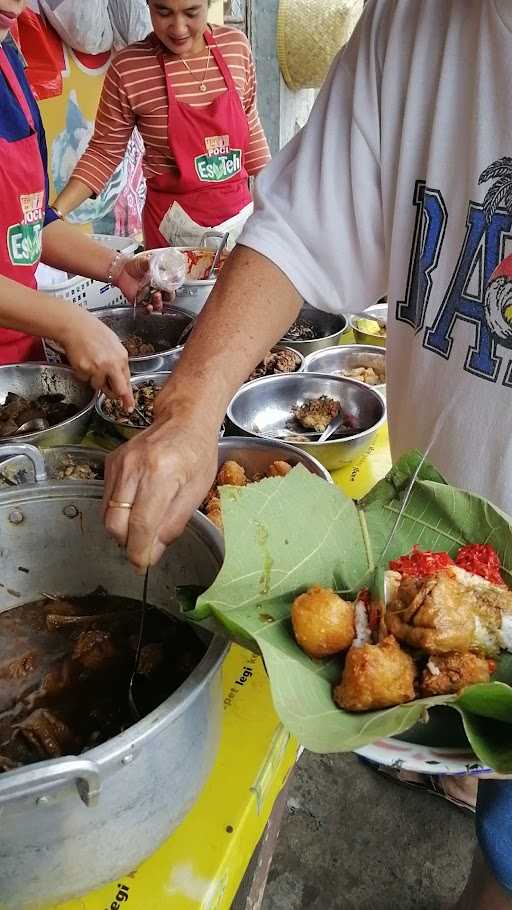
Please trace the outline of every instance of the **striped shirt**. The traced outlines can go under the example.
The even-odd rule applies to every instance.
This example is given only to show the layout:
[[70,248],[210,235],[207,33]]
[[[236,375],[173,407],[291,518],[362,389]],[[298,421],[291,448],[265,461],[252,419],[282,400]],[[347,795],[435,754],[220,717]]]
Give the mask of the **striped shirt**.
[[[137,127],[144,141],[145,151],[143,164],[144,174],[147,179],[166,173],[171,169],[177,170],[177,165],[168,143],[168,100],[164,75],[156,54],[155,37],[151,36],[122,50],[114,59],[106,75],[97,115],[94,134],[87,149],[74,170],[73,177],[78,178],[98,194],[123,158],[133,129]],[[224,26],[213,26],[212,31],[218,46],[231,72],[249,122],[250,140],[245,159],[245,166],[250,176],[255,175],[269,162],[270,154],[256,106],[256,80],[254,63],[250,47],[245,35],[235,28]],[[212,54],[206,79],[207,91],[201,93],[199,86],[205,72],[208,56],[206,49],[204,54],[186,61],[194,75],[193,79],[181,60],[166,52],[166,70],[175,90],[177,99],[195,107],[205,107],[228,89]]]

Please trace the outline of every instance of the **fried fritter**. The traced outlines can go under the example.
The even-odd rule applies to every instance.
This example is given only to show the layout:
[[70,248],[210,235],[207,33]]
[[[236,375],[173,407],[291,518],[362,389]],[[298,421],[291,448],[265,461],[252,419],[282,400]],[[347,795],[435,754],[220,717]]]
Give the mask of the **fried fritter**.
[[377,645],[365,644],[360,647],[352,646],[348,652],[341,680],[333,691],[334,700],[338,706],[348,711],[357,712],[381,709],[394,706],[414,700],[416,695],[414,686],[416,671],[414,662],[410,656],[402,650],[394,637],[390,635]]
[[321,395],[318,399],[312,399],[306,400],[303,404],[292,409],[294,417],[304,429],[313,430],[318,433],[323,433],[333,419],[341,413],[341,406],[339,402],[325,395]]
[[278,460],[272,463],[267,470],[267,477],[283,477],[287,475],[294,468],[287,462]]
[[238,486],[245,486],[248,481],[244,468],[240,464],[235,461],[226,461],[222,466],[218,472],[216,480],[216,485],[219,486],[227,485]]
[[451,651],[469,651],[475,639],[475,598],[473,592],[463,587],[455,578],[451,570],[447,569],[425,579],[420,579],[404,576],[401,580],[397,593],[387,607],[386,620],[388,631],[400,641],[407,643],[411,647],[431,653],[445,653]]
[[427,697],[457,693],[467,686],[477,683],[488,682],[494,669],[494,662],[469,652],[465,653],[452,652],[441,655],[432,655],[429,660],[421,678],[420,691],[422,697]]
[[293,631],[298,644],[310,657],[319,659],[333,655],[349,648],[355,636],[354,613],[353,604],[345,601],[331,589],[313,587],[305,593],[297,597],[292,605],[291,616]]

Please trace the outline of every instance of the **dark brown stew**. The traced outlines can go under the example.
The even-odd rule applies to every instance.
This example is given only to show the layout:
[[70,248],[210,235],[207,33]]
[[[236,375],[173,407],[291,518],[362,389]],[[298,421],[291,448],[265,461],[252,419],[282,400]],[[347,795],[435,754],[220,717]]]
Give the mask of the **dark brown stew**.
[[[83,752],[115,736],[133,723],[127,700],[129,678],[133,667],[142,608],[139,602],[97,591],[87,597],[53,600],[42,600],[0,613],[0,772],[38,761]],[[144,642],[134,689],[134,696],[141,715],[145,715],[158,706],[182,684],[201,660],[207,647],[192,628],[153,607],[148,607],[144,629]]]

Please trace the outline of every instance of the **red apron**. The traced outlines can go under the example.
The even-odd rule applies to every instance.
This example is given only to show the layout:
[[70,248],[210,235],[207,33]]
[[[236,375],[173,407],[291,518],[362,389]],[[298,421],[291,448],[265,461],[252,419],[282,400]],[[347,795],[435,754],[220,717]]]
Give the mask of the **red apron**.
[[[37,288],[35,273],[40,259],[45,207],[45,175],[40,153],[37,133],[28,103],[16,76],[3,49],[0,46],[0,70],[4,75],[24,114],[31,129],[31,134],[26,138],[11,143],[0,137],[0,185],[1,189],[0,224],[0,274],[30,288]],[[16,331],[0,327],[0,364],[5,364],[44,359],[41,339]]]
[[230,71],[213,37],[206,31],[204,37],[228,89],[205,108],[196,108],[177,100],[174,88],[166,72],[163,52],[158,51],[158,58],[166,79],[169,112],[168,127],[169,148],[176,161],[178,170],[147,180],[147,195],[143,218],[146,249],[156,248],[169,245],[158,228],[174,200],[178,202],[188,215],[201,226],[208,227],[224,222],[239,213],[252,199],[248,185],[248,175],[243,161],[249,142],[249,127],[247,117]]

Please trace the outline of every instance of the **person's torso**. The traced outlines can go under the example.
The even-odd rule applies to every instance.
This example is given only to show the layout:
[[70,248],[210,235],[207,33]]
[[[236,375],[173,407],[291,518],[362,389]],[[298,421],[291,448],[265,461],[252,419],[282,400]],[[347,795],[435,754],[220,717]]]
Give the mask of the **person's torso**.
[[[144,172],[146,177],[150,178],[176,168],[175,159],[169,146],[168,133],[169,111],[165,78],[152,41],[150,37],[120,53],[117,65],[124,87],[137,120],[137,125],[145,144]],[[178,101],[198,109],[205,108],[227,91],[226,83],[212,55],[207,68],[208,52],[187,62],[192,74],[180,60],[166,59],[166,72],[171,81]],[[248,50],[244,37],[233,28],[213,27],[213,37],[229,68],[242,104],[251,91],[247,76]],[[206,91],[200,91],[200,84],[205,81]]]
[[494,335],[484,307],[485,289],[494,270],[512,248],[512,5],[506,0],[426,0],[397,5],[382,64],[381,103],[381,156],[384,229],[389,255],[388,396],[394,457],[411,447],[426,448],[440,414],[444,414],[444,422],[430,457],[448,479],[485,495],[512,513],[512,314],[508,341]]

